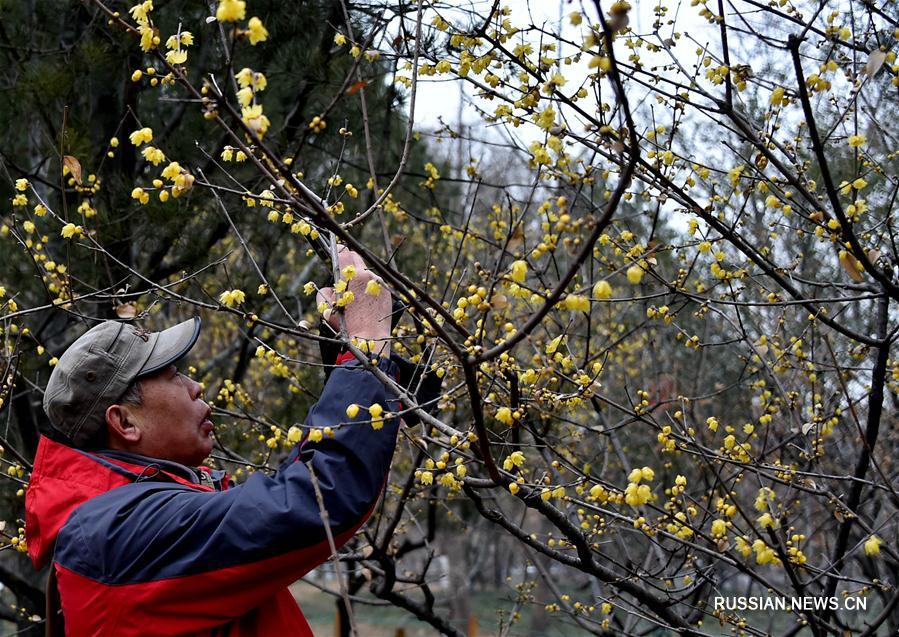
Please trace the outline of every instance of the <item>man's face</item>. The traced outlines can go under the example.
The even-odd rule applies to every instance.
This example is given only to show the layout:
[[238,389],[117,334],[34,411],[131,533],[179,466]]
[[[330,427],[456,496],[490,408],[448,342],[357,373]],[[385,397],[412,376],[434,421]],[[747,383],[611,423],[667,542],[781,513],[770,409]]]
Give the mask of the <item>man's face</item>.
[[213,423],[209,420],[211,409],[201,397],[202,391],[200,384],[187,376],[180,374],[175,366],[171,365],[157,374],[141,379],[141,405],[128,407],[130,423],[140,431],[140,439],[132,450],[147,456],[174,461],[190,466],[196,466],[208,456],[213,446]]

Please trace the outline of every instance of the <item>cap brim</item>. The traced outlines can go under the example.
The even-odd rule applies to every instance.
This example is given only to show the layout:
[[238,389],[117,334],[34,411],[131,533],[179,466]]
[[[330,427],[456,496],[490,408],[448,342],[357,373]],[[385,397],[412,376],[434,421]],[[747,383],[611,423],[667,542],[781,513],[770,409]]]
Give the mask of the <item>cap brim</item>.
[[199,317],[194,318],[159,332],[157,338],[156,343],[150,356],[138,373],[136,377],[144,377],[160,371],[184,357],[192,348],[196,342],[200,333],[201,321]]

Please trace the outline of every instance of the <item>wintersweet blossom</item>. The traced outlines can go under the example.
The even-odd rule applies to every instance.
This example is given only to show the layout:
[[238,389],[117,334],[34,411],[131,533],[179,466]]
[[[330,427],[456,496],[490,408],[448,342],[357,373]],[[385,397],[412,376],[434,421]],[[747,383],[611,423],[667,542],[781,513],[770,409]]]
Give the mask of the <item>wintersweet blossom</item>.
[[83,230],[81,226],[76,225],[72,223],[66,223],[62,228],[60,233],[63,238],[69,239],[77,235],[82,233]]
[[234,22],[245,18],[246,1],[242,0],[220,0],[219,4],[216,11],[216,17],[219,22]]
[[247,32],[249,38],[250,44],[254,46],[260,42],[267,40],[268,36],[268,32],[259,18],[254,16],[248,21]]
[[521,283],[525,281],[527,270],[527,263],[522,260],[516,260],[511,265],[511,269],[510,278],[517,283]]
[[136,146],[139,146],[144,143],[149,143],[153,138],[153,133],[152,129],[148,127],[144,127],[135,131],[130,134],[129,138],[132,144]]
[[234,307],[245,302],[245,293],[239,289],[234,289],[232,290],[227,290],[221,293],[219,297],[220,302],[227,307]]
[[610,298],[612,294],[612,286],[605,280],[600,280],[594,286],[592,292],[594,298],[601,300]]
[[874,556],[879,554],[882,541],[877,535],[872,535],[864,542],[864,550],[866,555],[870,556]]

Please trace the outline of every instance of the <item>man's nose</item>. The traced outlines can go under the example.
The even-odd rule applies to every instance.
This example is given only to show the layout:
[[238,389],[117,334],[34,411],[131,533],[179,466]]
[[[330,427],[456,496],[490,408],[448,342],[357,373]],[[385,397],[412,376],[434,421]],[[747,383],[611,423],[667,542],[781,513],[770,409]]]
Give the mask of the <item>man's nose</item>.
[[195,400],[203,396],[204,390],[203,386],[198,382],[192,378],[188,377],[189,390],[191,397]]

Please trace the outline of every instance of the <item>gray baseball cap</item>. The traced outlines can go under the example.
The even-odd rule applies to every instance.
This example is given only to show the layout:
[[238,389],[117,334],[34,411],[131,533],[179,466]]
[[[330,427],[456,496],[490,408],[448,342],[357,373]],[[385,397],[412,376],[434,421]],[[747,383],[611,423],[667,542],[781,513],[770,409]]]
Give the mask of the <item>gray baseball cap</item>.
[[63,436],[77,448],[89,443],[106,426],[105,413],[107,408],[118,400],[135,380],[158,372],[185,356],[198,339],[201,324],[199,316],[159,332],[149,332],[137,325],[115,321],[106,321],[92,328],[76,340],[60,357],[50,377],[44,395],[43,406],[53,430]]

